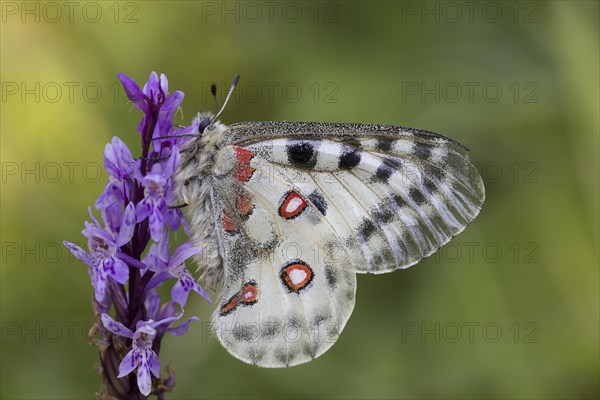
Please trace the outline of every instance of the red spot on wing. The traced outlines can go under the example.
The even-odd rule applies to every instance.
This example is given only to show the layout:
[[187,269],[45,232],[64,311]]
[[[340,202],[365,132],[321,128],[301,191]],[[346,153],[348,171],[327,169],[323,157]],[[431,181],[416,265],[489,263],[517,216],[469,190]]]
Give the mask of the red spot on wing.
[[312,280],[314,276],[312,270],[304,261],[296,260],[282,268],[280,276],[285,285],[293,292],[298,293],[308,285]]
[[256,168],[249,166],[250,160],[256,155],[252,151],[239,147],[234,147],[234,149],[239,165],[235,173],[235,178],[240,182],[245,182],[249,181],[253,174]]
[[279,208],[279,214],[282,218],[287,219],[291,219],[296,217],[307,207],[307,203],[296,191],[291,191],[284,195],[283,200]]
[[252,281],[245,284],[239,292],[240,302],[246,305],[254,304],[258,299],[258,290],[255,282]]
[[224,316],[234,311],[240,304],[246,306],[250,306],[254,304],[258,301],[258,294],[259,296],[257,285],[255,281],[251,280],[243,285],[239,291],[234,295],[221,307],[219,312],[220,316]]
[[232,233],[237,232],[237,228],[233,220],[230,216],[225,213],[223,213],[223,227],[226,232]]
[[239,162],[244,165],[249,165],[250,160],[254,157],[255,154],[251,151],[240,147],[234,147],[234,151],[236,152],[236,156]]
[[248,182],[251,178],[254,173],[255,169],[255,168],[245,165],[239,166],[235,173],[235,178],[240,182]]
[[239,210],[241,216],[244,217],[248,216],[252,212],[253,206],[252,200],[250,196],[248,194],[244,193],[237,198],[237,204],[238,212]]
[[238,294],[236,294],[230,298],[228,302],[221,307],[220,311],[220,315],[223,316],[228,314],[236,309],[238,304]]

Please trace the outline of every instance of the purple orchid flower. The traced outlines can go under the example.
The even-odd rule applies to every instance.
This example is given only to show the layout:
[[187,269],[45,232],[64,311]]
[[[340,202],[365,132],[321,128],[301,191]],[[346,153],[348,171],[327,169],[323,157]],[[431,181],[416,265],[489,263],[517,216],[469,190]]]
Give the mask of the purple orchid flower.
[[170,157],[165,164],[156,163],[152,167],[150,172],[144,176],[140,176],[139,179],[144,189],[144,199],[136,205],[136,215],[138,223],[149,217],[150,234],[153,240],[158,242],[162,235],[165,223],[165,218],[168,212],[167,201],[170,193],[171,185],[170,179],[177,167],[181,159],[177,147],[174,147]]
[[[155,111],[154,108],[157,108],[157,117],[156,124],[150,136],[152,138],[157,138],[167,136],[171,136],[173,131],[172,122],[175,113],[184,99],[184,92],[178,91],[169,94],[167,77],[162,73],[159,78],[156,72],[152,72],[147,82],[141,90],[135,81],[120,72],[119,77],[128,97],[137,108],[144,112],[145,115],[138,127],[138,131],[142,134],[147,122],[147,117]],[[154,145],[154,149],[158,151],[161,149],[161,141],[155,141]]]
[[104,190],[95,203],[96,208],[101,209],[106,208],[116,200],[123,204],[125,201],[125,197],[130,198],[131,183],[135,181],[134,176],[140,165],[140,160],[134,160],[131,152],[125,143],[119,138],[115,136],[112,139],[111,143],[106,145],[104,155],[104,164],[105,168],[109,174],[109,181]]
[[113,319],[107,314],[102,314],[101,319],[104,326],[107,330],[117,335],[132,339],[132,348],[125,356],[122,360],[119,366],[119,373],[118,378],[124,377],[137,368],[137,382],[141,393],[146,396],[150,394],[152,385],[150,374],[159,377],[160,364],[157,353],[152,349],[153,343],[159,332],[159,329],[176,336],[185,334],[192,320],[198,320],[198,317],[192,317],[178,327],[170,328],[169,325],[180,318],[181,314],[178,316],[172,316],[156,321],[150,319],[145,321],[141,319],[136,325],[136,332],[132,331],[121,323]]
[[95,298],[99,303],[104,299],[107,285],[107,280],[109,277],[119,283],[123,284],[127,281],[129,274],[128,265],[119,258],[119,248],[129,242],[133,235],[135,224],[135,210],[133,203],[129,203],[123,215],[119,232],[110,232],[104,229],[92,213],[90,207],[89,212],[93,223],[85,222],[85,228],[82,232],[88,239],[88,247],[89,253],[73,243],[68,242],[64,242],[65,246],[72,252],[74,256],[81,260],[90,266],[90,274],[95,292]]
[[174,278],[178,280],[171,289],[171,298],[182,307],[184,307],[190,292],[193,291],[204,297],[207,301],[212,302],[208,294],[193,277],[189,271],[185,266],[184,262],[192,256],[201,252],[201,247],[195,247],[192,240],[186,242],[179,246],[173,253],[171,257],[168,256],[166,248],[162,243],[166,243],[164,239],[160,242],[152,246],[145,259],[144,262],[148,269],[156,273],[148,283],[147,290],[153,289],[165,281]]
[[[184,261],[201,250],[189,242],[182,244],[169,256],[169,230],[176,231],[181,225],[189,236],[189,226],[181,210],[167,207],[178,202],[173,189],[172,177],[180,161],[179,147],[197,133],[199,122],[173,131],[172,120],[183,99],[183,93],[178,91],[169,94],[167,77],[153,72],[142,89],[134,80],[120,73],[119,78],[129,99],[144,115],[137,129],[141,136],[141,156],[135,160],[130,150],[120,138],[114,137],[104,150],[104,165],[109,174],[109,181],[94,205],[101,211],[101,223],[90,213],[92,222],[86,222],[83,233],[89,241],[87,251],[70,242],[63,242],[75,256],[89,265],[89,273],[94,289],[93,309],[96,317],[96,322],[90,334],[99,349],[102,368],[102,389],[115,398],[141,398],[153,391],[160,399],[175,385],[173,372],[168,366],[166,378],[159,377],[158,353],[164,334],[184,335],[195,316],[176,326],[172,326],[175,321],[180,319],[190,291],[194,291],[210,301],[208,295],[185,268]],[[175,279],[169,301],[163,303],[155,289],[163,283]],[[129,374],[137,368],[137,385],[118,378]],[[129,352],[122,358],[122,346],[129,346]],[[153,385],[152,374],[159,379]],[[114,311],[114,319],[108,316]]]

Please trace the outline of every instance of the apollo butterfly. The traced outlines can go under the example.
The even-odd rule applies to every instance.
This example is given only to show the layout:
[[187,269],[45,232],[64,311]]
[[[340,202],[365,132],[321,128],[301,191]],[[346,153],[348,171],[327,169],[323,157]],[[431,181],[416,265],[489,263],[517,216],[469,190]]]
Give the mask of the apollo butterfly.
[[287,367],[310,361],[327,351],[338,338],[354,308],[357,273],[384,273],[408,267],[430,255],[464,229],[478,215],[485,198],[483,180],[468,159],[468,148],[449,138],[429,131],[396,126],[346,123],[248,122],[225,126],[210,114],[200,113],[196,119],[199,134],[182,149],[182,161],[175,176],[179,193],[188,205],[193,238],[204,251],[197,259],[203,282],[220,290],[219,303],[212,322],[217,339],[234,356],[245,362],[263,367]]

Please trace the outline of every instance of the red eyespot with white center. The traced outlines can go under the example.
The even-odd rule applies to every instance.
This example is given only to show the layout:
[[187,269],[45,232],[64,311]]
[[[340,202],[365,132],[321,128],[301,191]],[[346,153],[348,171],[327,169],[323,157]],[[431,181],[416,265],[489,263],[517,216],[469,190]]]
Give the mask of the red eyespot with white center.
[[306,262],[299,260],[294,260],[284,266],[281,271],[280,276],[284,284],[291,292],[298,293],[309,286],[314,277],[314,273]]
[[258,290],[255,281],[250,281],[243,286],[239,293],[240,299],[240,303],[247,305],[254,304],[258,299]]
[[282,199],[281,204],[278,211],[280,216],[285,219],[292,219],[296,217],[302,213],[307,206],[307,201],[295,191],[290,191],[285,194]]
[[220,316],[225,316],[237,309],[238,305],[250,306],[254,304],[258,301],[259,294],[256,282],[252,280],[244,284],[238,292],[233,296],[221,307],[219,312]]

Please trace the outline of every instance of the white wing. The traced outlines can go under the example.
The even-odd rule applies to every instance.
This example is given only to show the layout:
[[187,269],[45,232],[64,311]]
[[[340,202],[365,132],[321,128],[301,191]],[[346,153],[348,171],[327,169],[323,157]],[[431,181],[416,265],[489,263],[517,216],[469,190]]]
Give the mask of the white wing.
[[351,313],[354,305],[357,272],[383,273],[414,264],[446,243],[476,217],[484,201],[484,189],[480,176],[468,160],[466,148],[451,139],[429,132],[397,127],[373,125],[292,123],[245,123],[230,127],[225,133],[225,142],[216,157],[217,163],[212,184],[217,232],[224,269],[224,279],[220,306],[213,319],[217,337],[228,351],[243,361],[265,367],[285,367],[309,361],[323,353],[335,342]]

